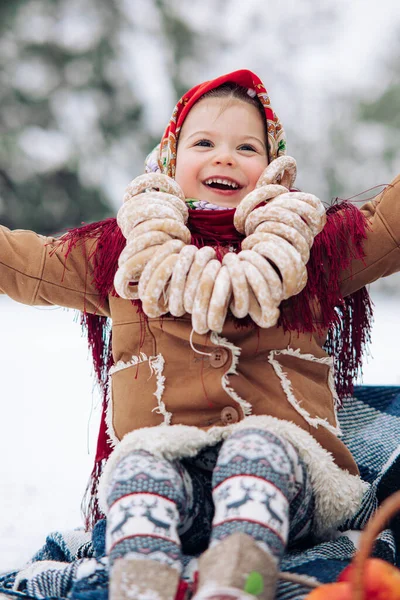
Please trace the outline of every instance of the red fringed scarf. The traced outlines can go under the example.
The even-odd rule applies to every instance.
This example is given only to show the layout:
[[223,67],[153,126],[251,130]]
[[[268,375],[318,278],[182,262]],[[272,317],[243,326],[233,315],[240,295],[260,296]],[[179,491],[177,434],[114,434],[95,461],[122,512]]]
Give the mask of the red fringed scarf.
[[[372,309],[368,293],[364,288],[345,298],[340,295],[339,280],[340,274],[349,267],[352,259],[363,259],[363,241],[366,236],[367,223],[365,218],[358,208],[345,201],[331,207],[327,212],[327,223],[323,230],[315,239],[308,264],[308,283],[304,290],[281,305],[280,325],[287,331],[328,333],[326,350],[334,358],[336,387],[339,399],[351,394],[354,380],[360,373],[363,350],[370,337]],[[92,352],[95,373],[103,395],[103,409],[93,472],[85,503],[86,524],[89,528],[101,517],[97,503],[97,487],[102,468],[112,449],[106,430],[105,418],[108,388],[108,372],[112,362],[112,336],[110,320],[106,317],[85,313],[82,316],[82,324],[87,332],[88,342]],[[113,284],[119,256],[126,242],[114,218],[69,231],[61,240],[66,249],[66,258],[71,249],[92,238],[95,251],[89,257],[93,265],[93,281],[104,302],[109,294],[116,295]],[[192,233],[192,243],[198,247],[213,245],[221,257],[228,246],[230,250],[239,251],[243,237],[233,226],[234,208],[225,211],[199,210],[189,210],[189,227]],[[244,323],[242,319],[237,325],[258,327],[251,321]],[[133,302],[141,313],[140,300]]]

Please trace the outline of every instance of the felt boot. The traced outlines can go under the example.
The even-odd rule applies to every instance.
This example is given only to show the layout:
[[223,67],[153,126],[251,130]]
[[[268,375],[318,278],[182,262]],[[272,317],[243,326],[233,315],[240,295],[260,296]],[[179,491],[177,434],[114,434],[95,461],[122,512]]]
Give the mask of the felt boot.
[[125,558],[119,558],[114,563],[111,572],[109,587],[109,600],[174,600],[178,589],[180,579],[180,575],[177,570],[167,565],[148,559],[141,560]]
[[[203,553],[199,560],[199,584],[198,591],[193,600],[216,600],[229,599],[245,600],[257,598],[261,600],[271,600],[275,597],[275,593],[278,576],[277,562],[274,557],[260,548],[253,538],[243,533],[234,533]],[[255,572],[258,574],[257,579],[263,583],[256,592],[252,592],[248,580],[250,574]]]

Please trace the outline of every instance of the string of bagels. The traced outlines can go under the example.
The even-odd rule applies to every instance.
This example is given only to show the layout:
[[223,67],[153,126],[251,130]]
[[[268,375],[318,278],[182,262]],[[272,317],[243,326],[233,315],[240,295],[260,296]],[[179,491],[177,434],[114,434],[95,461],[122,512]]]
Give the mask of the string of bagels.
[[191,244],[191,233],[186,225],[189,215],[183,192],[175,180],[165,174],[149,173],[135,178],[126,189],[123,205],[117,213],[117,222],[127,242],[120,255],[113,285],[120,297],[127,299],[140,299],[144,313],[152,319],[168,313],[176,317],[191,314],[193,331],[201,335],[210,331],[221,333],[229,310],[239,319],[249,315],[260,328],[268,328],[276,325],[280,315],[279,306],[282,301],[301,292],[307,282],[306,266],[315,236],[321,232],[326,222],[325,210],[320,200],[312,194],[295,191],[290,192],[296,177],[296,162],[291,156],[280,156],[270,163],[259,178],[255,189],[242,199],[235,211],[234,226],[246,238],[242,241],[240,253],[226,252],[221,261],[217,259],[215,249],[209,245],[199,248]]

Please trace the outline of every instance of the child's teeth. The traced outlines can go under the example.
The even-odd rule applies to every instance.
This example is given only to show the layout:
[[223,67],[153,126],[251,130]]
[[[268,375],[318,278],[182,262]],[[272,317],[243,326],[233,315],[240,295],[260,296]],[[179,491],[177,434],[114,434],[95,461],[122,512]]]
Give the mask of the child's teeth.
[[221,184],[229,186],[233,188],[238,188],[239,186],[235,183],[226,179],[214,178],[212,178],[205,181],[205,184],[209,185],[213,183]]

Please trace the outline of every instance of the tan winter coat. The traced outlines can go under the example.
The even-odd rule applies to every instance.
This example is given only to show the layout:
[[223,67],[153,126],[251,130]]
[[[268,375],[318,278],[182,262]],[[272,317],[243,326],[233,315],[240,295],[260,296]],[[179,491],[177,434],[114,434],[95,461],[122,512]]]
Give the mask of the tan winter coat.
[[[109,432],[115,444],[125,436],[108,462],[108,473],[122,453],[138,447],[173,458],[196,454],[203,446],[218,442],[236,427],[259,426],[268,428],[284,436],[296,446],[309,468],[316,498],[318,518],[316,529],[322,531],[339,523],[357,508],[365,486],[359,479],[356,465],[349,451],[340,440],[335,409],[335,397],[331,360],[322,348],[325,339],[313,334],[286,333],[279,327],[261,330],[256,335],[253,329],[237,329],[229,321],[221,334],[194,335],[190,346],[191,317],[150,319],[144,330],[136,308],[130,301],[110,296],[104,305],[92,283],[91,267],[85,257],[92,252],[94,241],[89,239],[86,247],[76,246],[66,260],[58,241],[27,231],[11,231],[0,227],[0,292],[28,305],[59,305],[112,317],[114,365],[111,370],[112,389],[108,417]],[[345,296],[369,283],[400,270],[400,175],[382,194],[361,208],[372,224],[364,247],[366,255],[365,261],[353,261],[351,271],[343,273],[341,288]]]

